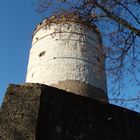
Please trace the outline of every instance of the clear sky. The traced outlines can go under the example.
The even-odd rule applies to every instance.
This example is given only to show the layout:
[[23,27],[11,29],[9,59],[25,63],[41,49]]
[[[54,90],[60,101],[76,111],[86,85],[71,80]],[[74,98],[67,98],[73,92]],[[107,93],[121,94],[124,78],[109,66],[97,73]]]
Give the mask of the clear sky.
[[31,4],[36,0],[0,0],[0,50],[0,100],[0,104],[1,104],[5,91],[9,83],[15,83],[19,84],[24,82],[25,81],[26,69],[28,61],[28,56],[32,37],[32,33],[36,25],[41,21],[41,17],[40,16],[36,14],[34,6]]
[[[8,84],[12,83],[16,84],[20,84],[25,82],[26,72],[28,61],[29,49],[30,51],[32,37],[32,33],[37,24],[42,20],[41,16],[39,15],[35,12],[35,8],[32,3],[36,1],[34,0],[0,0],[0,49],[1,47],[0,56],[0,103],[1,105]],[[138,87],[132,85],[130,88],[126,87],[126,89],[121,92],[125,93],[129,93],[131,95],[132,95],[140,90],[139,89]],[[132,106],[131,109],[134,105],[130,103],[129,107]],[[111,99],[114,96],[110,96]],[[140,111],[140,109],[137,109],[137,111]]]

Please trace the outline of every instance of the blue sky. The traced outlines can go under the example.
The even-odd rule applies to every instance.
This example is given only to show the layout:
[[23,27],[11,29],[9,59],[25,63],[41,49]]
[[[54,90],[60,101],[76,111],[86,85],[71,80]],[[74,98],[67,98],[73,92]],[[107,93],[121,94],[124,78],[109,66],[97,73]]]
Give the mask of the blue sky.
[[[0,56],[0,103],[1,105],[8,84],[12,83],[16,84],[20,84],[25,82],[26,72],[28,61],[29,49],[30,51],[32,37],[32,33],[37,24],[42,20],[41,16],[40,16],[35,12],[35,8],[32,3],[36,1],[34,0],[13,0],[15,1],[9,0],[0,0],[0,49],[1,47]],[[139,90],[140,89],[136,86],[131,85],[127,86],[123,91],[122,89],[122,93],[127,93],[128,95],[126,98],[130,95],[130,96],[134,96]],[[134,103],[130,102],[128,107],[129,107],[133,108],[133,104]],[[111,99],[114,96],[110,96]],[[137,111],[140,111],[140,109],[137,109]]]
[[24,82],[25,81],[26,69],[28,61],[28,56],[32,37],[32,33],[36,25],[41,21],[41,17],[35,13],[35,9],[33,5],[31,4],[36,0],[13,0],[15,1],[9,0],[0,0],[0,50],[1,48],[0,55],[0,105],[1,103],[7,87],[9,83],[15,83],[19,84]]

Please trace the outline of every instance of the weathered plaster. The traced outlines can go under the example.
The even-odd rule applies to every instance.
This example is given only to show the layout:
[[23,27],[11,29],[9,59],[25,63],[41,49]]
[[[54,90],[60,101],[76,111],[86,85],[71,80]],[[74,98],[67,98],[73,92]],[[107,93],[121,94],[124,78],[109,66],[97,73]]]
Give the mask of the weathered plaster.
[[[96,32],[92,29],[83,25],[76,23],[72,23],[68,22],[70,23],[66,23],[52,24],[51,26],[47,26],[47,25],[41,28],[34,34],[32,43],[32,47],[30,51],[29,63],[28,66],[26,82],[31,83],[40,83],[50,85],[56,84],[60,81],[65,81],[70,80],[83,82],[102,89],[105,93],[107,93],[106,84],[106,76],[104,70],[100,70],[100,75],[99,72],[98,63],[97,58],[99,57],[97,52],[97,48],[101,45]],[[104,62],[99,62],[102,63]]]

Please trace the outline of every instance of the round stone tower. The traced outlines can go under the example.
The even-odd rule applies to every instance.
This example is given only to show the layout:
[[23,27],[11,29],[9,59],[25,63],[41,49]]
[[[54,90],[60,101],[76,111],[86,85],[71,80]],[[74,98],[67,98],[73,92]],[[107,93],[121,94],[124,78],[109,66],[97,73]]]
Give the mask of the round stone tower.
[[76,16],[66,16],[62,15],[58,17],[53,16],[47,19],[43,20],[43,22],[38,25],[33,34],[32,47],[30,51],[29,61],[28,66],[26,81],[28,83],[39,83],[48,85],[62,89],[80,95],[85,96],[96,99],[102,101],[108,102],[107,93],[106,77],[104,65],[104,56],[102,48],[102,43],[100,33],[96,26],[84,21],[80,18]]

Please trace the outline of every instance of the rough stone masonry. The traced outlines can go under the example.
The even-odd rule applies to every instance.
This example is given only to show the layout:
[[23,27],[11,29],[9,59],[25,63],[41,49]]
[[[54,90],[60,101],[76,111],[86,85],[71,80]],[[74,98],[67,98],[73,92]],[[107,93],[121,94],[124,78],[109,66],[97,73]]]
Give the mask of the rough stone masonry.
[[44,85],[38,84],[27,84],[23,85],[9,85],[2,105],[0,111],[0,140],[140,140],[140,114],[123,108],[108,104],[103,103],[90,98],[77,95],[52,87]]

